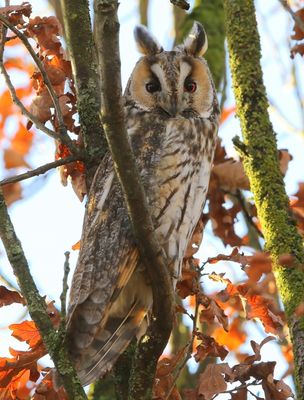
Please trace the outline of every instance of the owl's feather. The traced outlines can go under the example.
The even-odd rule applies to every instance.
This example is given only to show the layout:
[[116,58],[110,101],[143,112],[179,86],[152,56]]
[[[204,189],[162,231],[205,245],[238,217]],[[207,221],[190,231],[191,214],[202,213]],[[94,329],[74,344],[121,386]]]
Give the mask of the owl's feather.
[[[136,65],[128,83],[124,96],[125,100],[126,123],[130,141],[147,198],[157,237],[166,255],[174,287],[181,274],[182,260],[194,229],[201,215],[207,192],[217,132],[219,111],[213,84],[206,62],[198,56],[206,47],[206,38],[202,27],[197,24],[183,46],[171,52],[164,52],[146,30],[140,29],[136,32],[139,44],[149,49]],[[72,284],[68,314],[67,335],[70,342],[70,352],[82,383],[87,384],[104,375],[113,365],[135,335],[139,336],[143,320],[152,308],[152,290],[145,268],[141,262],[120,186],[114,172],[111,156],[107,154],[97,171],[89,195],[79,258]]]

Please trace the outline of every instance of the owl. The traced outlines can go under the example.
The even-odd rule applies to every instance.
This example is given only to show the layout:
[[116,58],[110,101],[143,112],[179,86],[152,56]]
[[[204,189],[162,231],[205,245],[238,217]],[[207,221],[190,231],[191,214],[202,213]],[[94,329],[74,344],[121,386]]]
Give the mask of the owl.
[[[184,43],[171,51],[165,51],[143,26],[135,29],[135,39],[142,54],[131,75],[124,94],[124,102],[127,131],[147,198],[157,238],[164,251],[174,286],[181,275],[182,260],[194,229],[201,215],[207,192],[218,127],[219,108],[213,83],[206,61],[202,57],[207,48],[207,38],[202,26],[196,22]],[[88,199],[79,258],[72,281],[67,323],[67,335],[70,353],[82,384],[86,385],[101,377],[112,368],[119,356],[135,336],[140,337],[145,331],[147,317],[152,307],[152,289],[135,240],[120,186],[115,174],[111,157],[108,153],[97,170]]]

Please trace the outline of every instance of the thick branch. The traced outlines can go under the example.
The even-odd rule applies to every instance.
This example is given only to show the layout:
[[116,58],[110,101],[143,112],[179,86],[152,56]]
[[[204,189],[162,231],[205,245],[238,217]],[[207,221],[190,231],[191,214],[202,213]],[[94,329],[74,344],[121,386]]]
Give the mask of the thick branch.
[[85,400],[86,396],[68,357],[67,350],[59,343],[57,334],[48,315],[44,298],[40,296],[32,277],[30,273],[29,267],[20,242],[16,235],[15,231],[7,211],[7,208],[0,188],[0,236],[2,240],[9,260],[19,284],[21,291],[27,302],[29,312],[40,332],[44,343],[50,355],[61,378],[70,400]]
[[46,172],[59,166],[65,165],[74,161],[80,160],[79,159],[79,157],[74,156],[71,156],[51,162],[32,170],[9,178],[4,179],[0,181],[0,186],[3,186],[9,184],[14,183],[31,178],[32,177],[37,176]]
[[[283,179],[280,170],[275,135],[267,113],[268,106],[260,62],[260,43],[258,34],[253,0],[225,0],[226,28],[235,96],[244,139],[243,163],[248,177],[266,242],[266,247],[270,251],[274,261],[274,272],[277,284],[285,309],[294,349],[295,361],[296,383],[299,400],[304,400],[304,317],[297,317],[294,312],[298,305],[304,301],[304,274],[303,270],[304,254],[302,239],[297,231],[295,223],[290,216],[288,205],[288,198],[285,191]],[[279,257],[283,254],[291,254],[295,261],[292,268],[279,265]]]
[[[92,33],[88,1],[86,0],[61,0],[64,19],[65,30],[70,53],[77,93],[77,104],[81,126],[81,130],[84,141],[85,148],[89,157],[86,165],[88,174],[88,188],[94,175],[96,163],[96,155],[100,161],[105,152],[107,145],[104,135],[102,125],[100,118],[100,97],[101,91],[98,70],[97,56]],[[93,168],[91,168],[90,160],[93,161]]]
[[167,342],[172,328],[173,306],[173,293],[171,281],[167,265],[156,237],[146,198],[128,139],[124,121],[124,112],[121,94],[121,85],[118,32],[119,26],[117,15],[118,2],[114,0],[95,0],[96,29],[98,53],[101,68],[102,86],[102,94],[104,129],[113,158],[117,175],[122,187],[129,214],[142,259],[145,263],[151,282],[153,293],[153,318],[148,335],[141,344],[135,365],[136,374],[133,388],[128,398],[137,399],[151,398],[151,390],[157,361]]

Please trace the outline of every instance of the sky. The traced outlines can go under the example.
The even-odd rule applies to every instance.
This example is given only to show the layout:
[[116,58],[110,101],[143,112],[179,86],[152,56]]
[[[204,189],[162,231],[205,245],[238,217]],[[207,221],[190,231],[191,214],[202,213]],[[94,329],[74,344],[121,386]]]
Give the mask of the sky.
[[[24,200],[13,204],[9,211],[18,236],[21,241],[36,283],[42,295],[47,294],[50,299],[58,302],[62,287],[64,255],[65,251],[71,251],[71,267],[73,271],[77,258],[77,252],[70,249],[80,238],[85,202],[79,202],[70,186],[62,187],[57,171],[52,171],[45,176],[26,183]],[[270,101],[274,106],[270,108],[270,114],[278,140],[279,148],[287,148],[293,156],[285,180],[288,193],[291,194],[297,191],[297,183],[303,179],[303,159],[304,131],[303,121],[300,116],[298,99],[295,95],[295,86],[290,74],[291,64],[288,39],[292,24],[288,15],[281,8],[277,0],[256,0],[262,48],[262,63],[265,82]],[[122,67],[122,81],[124,87],[139,56],[133,38],[133,30],[139,19],[137,12],[137,1],[122,0],[119,9],[119,18],[121,23],[120,40]],[[171,16],[171,6],[168,0],[152,0],[149,12],[149,29],[166,49],[170,49],[173,39],[173,29]],[[10,339],[10,332],[4,327],[24,316],[24,307],[17,305],[0,309],[0,356],[8,356],[8,344],[18,348],[18,344]],[[204,260],[219,253],[230,253],[230,247],[224,248],[219,239],[213,237],[210,225],[207,225],[204,237],[204,242],[198,253],[199,257]],[[30,157],[30,164],[36,167],[54,159],[54,146],[51,140],[40,139],[34,153]],[[241,134],[238,120],[231,116],[221,127],[220,134],[231,155],[236,155],[231,142],[231,137]],[[9,263],[3,255],[3,249],[0,245],[0,273],[16,285]],[[34,15],[51,15],[52,11],[43,0],[32,0]],[[303,61],[297,56],[294,62],[300,84],[301,94],[304,89],[301,73],[303,69]],[[278,352],[275,344],[270,343],[265,346],[268,350],[263,349],[262,354],[271,359]],[[226,271],[228,278],[235,275],[226,262],[218,266],[218,272]],[[228,79],[227,107],[234,104],[230,79]],[[282,359],[278,359],[278,377],[287,367]],[[254,336],[262,338],[259,328],[249,327],[256,330]],[[0,94],[3,89],[3,79],[0,75]],[[0,163],[0,179],[5,175]],[[23,1],[14,1],[15,5]],[[238,229],[244,229],[241,223]]]

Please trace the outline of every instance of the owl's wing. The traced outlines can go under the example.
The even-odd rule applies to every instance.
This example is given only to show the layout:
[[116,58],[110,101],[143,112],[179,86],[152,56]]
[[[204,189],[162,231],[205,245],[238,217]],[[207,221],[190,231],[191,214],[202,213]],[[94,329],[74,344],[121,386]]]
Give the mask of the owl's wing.
[[[102,375],[105,371],[105,366],[114,362],[135,334],[145,315],[145,311],[134,296],[132,288],[128,283],[138,262],[139,255],[135,243],[120,187],[115,175],[110,155],[106,157],[96,173],[88,201],[81,241],[81,248],[78,262],[72,281],[67,323],[67,332],[71,356],[74,361],[82,383],[86,384]],[[122,290],[125,294],[124,299],[120,295]],[[117,342],[118,336],[124,340]]]

